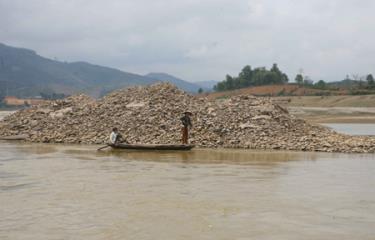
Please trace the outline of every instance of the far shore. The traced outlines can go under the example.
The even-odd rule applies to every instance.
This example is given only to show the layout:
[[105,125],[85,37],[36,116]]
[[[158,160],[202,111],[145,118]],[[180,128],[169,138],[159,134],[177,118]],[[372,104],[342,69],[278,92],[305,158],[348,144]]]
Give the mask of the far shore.
[[318,116],[300,116],[304,119],[309,122],[314,123],[336,123],[365,124],[375,124],[375,116],[350,116],[330,115],[320,115]]
[[315,123],[371,123],[375,124],[375,107],[368,108],[360,107],[288,107],[289,112],[297,117],[302,118],[310,122]]
[[0,108],[0,112],[11,112],[23,109],[21,108]]

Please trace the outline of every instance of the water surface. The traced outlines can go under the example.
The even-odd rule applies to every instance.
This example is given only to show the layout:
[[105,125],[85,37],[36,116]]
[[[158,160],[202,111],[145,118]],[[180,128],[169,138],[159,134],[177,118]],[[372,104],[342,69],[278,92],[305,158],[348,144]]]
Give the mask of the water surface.
[[4,117],[13,113],[15,112],[13,111],[1,111],[0,109],[0,120],[4,118]]
[[0,142],[0,240],[29,239],[203,239],[371,239],[375,237],[375,155],[335,154],[287,152],[271,152],[236,150],[195,150],[191,152],[126,152],[116,151],[96,152],[94,146],[47,145]]
[[374,136],[375,134],[375,124],[367,124],[359,123],[355,124],[339,123],[334,123],[330,124],[322,124],[326,126],[327,126],[340,133],[342,133],[350,135]]

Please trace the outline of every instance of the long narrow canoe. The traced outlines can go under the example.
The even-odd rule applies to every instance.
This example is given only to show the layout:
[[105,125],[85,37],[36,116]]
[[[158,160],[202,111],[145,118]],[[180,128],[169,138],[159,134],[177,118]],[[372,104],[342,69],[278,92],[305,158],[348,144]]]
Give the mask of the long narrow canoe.
[[25,135],[15,135],[11,136],[0,136],[0,140],[24,140],[29,136]]
[[125,149],[144,150],[179,150],[183,151],[190,150],[195,147],[193,146],[195,145],[173,144],[128,144],[121,143],[117,144],[110,144],[109,146],[115,149]]

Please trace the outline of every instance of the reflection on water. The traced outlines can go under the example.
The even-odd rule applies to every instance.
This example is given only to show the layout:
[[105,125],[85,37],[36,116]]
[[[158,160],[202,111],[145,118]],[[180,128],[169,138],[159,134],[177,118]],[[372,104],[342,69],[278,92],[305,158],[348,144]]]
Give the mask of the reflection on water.
[[[176,163],[178,162],[183,163],[195,163],[218,164],[253,164],[251,165],[260,164],[274,164],[278,162],[291,161],[296,160],[304,154],[304,158],[313,160],[316,156],[317,153],[310,153],[308,154],[291,152],[263,151],[234,150],[222,149],[217,149],[213,150],[207,149],[195,149],[192,151],[148,151],[126,150],[118,150],[100,151],[96,152],[95,156],[100,157],[115,156],[121,159],[148,161],[167,162]],[[71,154],[78,157],[84,155],[91,155],[93,154],[92,150],[76,149],[70,149],[63,151],[67,154]]]
[[322,124],[329,127],[340,133],[342,133],[350,135],[357,135],[366,136],[371,135],[371,136],[375,135],[375,124],[349,124],[336,123],[332,124]]
[[160,152],[110,151],[97,152],[95,146],[27,144],[0,142],[0,239],[188,239],[373,239],[375,220],[375,155],[248,151],[244,150],[209,150],[199,149],[189,152]]

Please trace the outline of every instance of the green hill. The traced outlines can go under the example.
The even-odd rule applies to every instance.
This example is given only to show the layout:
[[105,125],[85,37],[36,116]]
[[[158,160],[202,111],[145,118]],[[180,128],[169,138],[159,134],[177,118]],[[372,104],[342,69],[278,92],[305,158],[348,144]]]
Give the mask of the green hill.
[[[0,96],[11,95],[19,97],[30,97],[40,95],[41,92],[46,93],[62,93],[66,94],[83,93],[96,97],[101,96],[115,89],[121,88],[133,85],[145,85],[160,81],[156,78],[149,77],[121,71],[116,69],[95,65],[85,62],[74,62],[70,63],[53,60],[40,56],[34,51],[22,48],[11,47],[0,43]],[[185,90],[191,91],[193,84],[187,82],[179,79],[179,81],[175,82],[176,86]],[[171,79],[165,79],[167,82]]]

